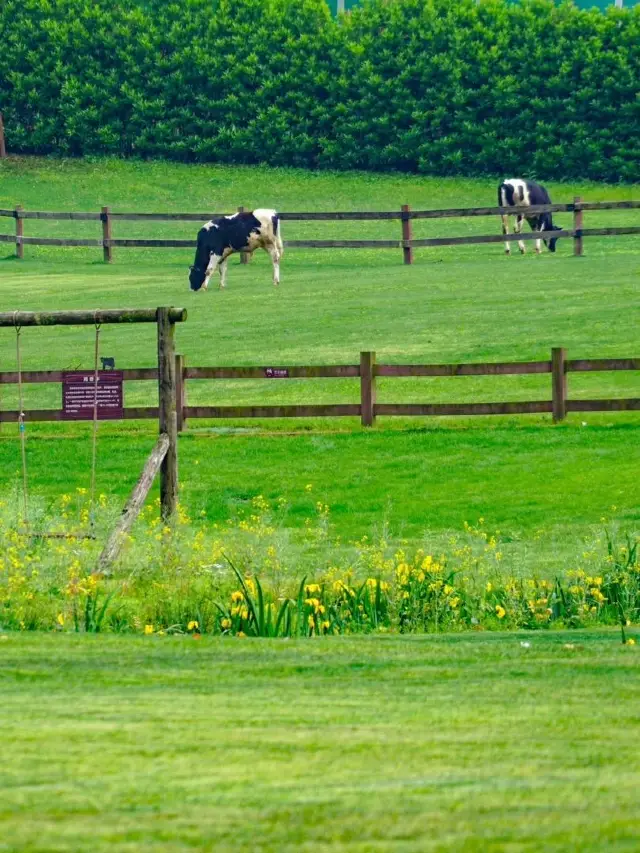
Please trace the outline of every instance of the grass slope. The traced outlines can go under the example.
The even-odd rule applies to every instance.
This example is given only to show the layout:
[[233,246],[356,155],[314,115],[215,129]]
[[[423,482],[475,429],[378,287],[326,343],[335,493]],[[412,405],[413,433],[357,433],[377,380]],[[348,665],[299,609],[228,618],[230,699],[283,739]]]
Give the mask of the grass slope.
[[0,768],[1,849],[25,853],[146,850],[152,853],[187,850],[364,853],[375,851],[513,851],[607,853],[637,850],[640,845],[637,796],[640,774],[637,760],[639,690],[637,647],[621,647],[617,633],[388,637],[281,642],[271,641],[31,635],[4,635],[0,646],[2,761]]
[[[375,349],[379,361],[416,362],[547,359],[552,345],[565,345],[570,357],[637,356],[639,245],[637,239],[587,240],[585,258],[572,258],[570,241],[560,241],[557,255],[503,257],[501,245],[418,250],[414,267],[403,267],[399,251],[288,251],[284,261],[282,287],[273,291],[266,254],[244,268],[232,261],[227,293],[190,294],[185,277],[192,253],[181,250],[118,250],[112,267],[100,263],[100,250],[27,248],[24,263],[9,257],[0,263],[0,309],[47,309],[186,304],[190,318],[177,332],[178,347],[190,364],[357,363],[360,349]],[[640,516],[638,417],[636,413],[570,416],[566,425],[552,428],[548,418],[384,421],[366,435],[354,420],[248,422],[229,432],[229,424],[192,422],[181,442],[183,498],[215,519],[226,517],[238,502],[258,493],[286,497],[292,506],[287,522],[296,527],[301,491],[311,481],[316,495],[332,505],[339,535],[356,537],[387,520],[394,532],[417,538],[425,528],[440,533],[480,515],[532,543],[543,526],[576,551],[576,540],[615,505],[614,517],[633,529]],[[462,180],[94,160],[68,161],[15,158],[0,164],[0,206],[96,211],[103,203],[120,210],[230,210],[238,206],[274,205],[283,210],[392,209],[407,201],[415,208],[493,204],[497,180]],[[440,401],[550,399],[550,376],[379,381],[378,401]],[[48,497],[87,482],[89,450],[86,426],[29,426],[29,456],[34,490]],[[282,382],[192,382],[187,389],[190,403],[358,402],[358,383],[350,379]],[[99,489],[121,496],[129,489],[153,439],[154,425],[101,426]],[[24,368],[74,368],[93,364],[91,328],[25,330],[22,336]],[[154,364],[154,328],[107,328],[102,331],[102,350],[122,367]],[[571,374],[569,384],[571,397],[638,396],[637,374]],[[284,236],[398,236],[399,223],[286,223]],[[497,221],[478,219],[416,222],[415,235],[496,232]],[[550,186],[553,199],[565,201],[579,193],[589,200],[637,198],[637,187]],[[192,223],[115,223],[114,234],[122,236],[195,236]],[[15,481],[19,460],[15,426],[0,435],[0,487],[6,492]],[[98,236],[97,223],[26,221],[26,234]],[[26,405],[59,405],[59,386],[29,386]],[[638,212],[586,214],[586,225],[638,223]],[[7,330],[0,337],[0,369],[15,369],[15,335]],[[150,402],[153,386],[138,382],[127,388],[128,404]],[[3,387],[1,406],[16,406],[16,388]],[[1,230],[10,230],[13,221],[4,218]]]

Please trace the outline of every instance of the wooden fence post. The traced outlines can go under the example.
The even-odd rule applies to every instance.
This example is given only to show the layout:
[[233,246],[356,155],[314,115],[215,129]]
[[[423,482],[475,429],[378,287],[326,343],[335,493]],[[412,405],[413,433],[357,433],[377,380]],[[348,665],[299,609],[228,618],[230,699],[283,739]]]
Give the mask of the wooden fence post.
[[[240,252],[240,264],[246,264],[249,262],[250,256],[247,252]],[[238,206],[238,212],[241,213],[245,212],[244,206]]]
[[[574,236],[574,256],[583,256],[583,240],[582,236],[583,220],[583,210],[574,208],[573,217],[573,229],[579,233]],[[574,197],[574,205],[583,202],[582,196]]]
[[[103,241],[111,241],[111,232],[110,207],[101,207],[101,213],[102,229]],[[111,263],[113,260],[113,254],[112,247],[110,243],[103,242],[103,259],[105,263]]]
[[160,467],[160,481],[161,513],[163,520],[168,520],[175,512],[177,504],[178,490],[177,422],[176,401],[176,364],[174,339],[175,325],[170,319],[169,314],[170,308],[160,307],[157,311],[159,402],[159,430],[161,434],[165,433],[169,439],[169,447]]
[[[402,241],[408,241],[412,239],[412,225],[411,220],[408,215],[411,206],[404,204],[401,209],[402,213],[401,221],[402,225]],[[409,265],[413,264],[413,248],[403,244],[403,256],[404,264]]]
[[566,359],[566,349],[562,348],[552,348],[552,409],[554,422],[558,422],[564,420],[566,416],[567,382],[565,361]]
[[24,245],[21,239],[24,235],[24,221],[22,217],[23,207],[18,205],[14,211],[14,215],[16,222],[16,254],[17,258],[22,259],[24,258]]
[[175,359],[176,391],[176,397],[177,431],[182,432],[184,425],[184,410],[186,403],[186,386],[184,380],[184,374],[185,360],[183,355],[176,354]]
[[0,111],[0,158],[5,158],[7,157],[4,128],[3,117],[2,113]]
[[364,426],[372,426],[375,422],[375,400],[376,394],[374,369],[376,356],[375,352],[366,351],[360,353],[360,373],[361,395],[361,424]]

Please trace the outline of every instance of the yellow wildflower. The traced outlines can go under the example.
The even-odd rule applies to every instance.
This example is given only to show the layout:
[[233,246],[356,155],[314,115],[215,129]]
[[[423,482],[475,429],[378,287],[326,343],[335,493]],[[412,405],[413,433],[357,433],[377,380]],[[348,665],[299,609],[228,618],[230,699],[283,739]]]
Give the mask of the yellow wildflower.
[[506,614],[506,610],[501,606],[500,605],[496,605],[496,614],[499,619],[503,619],[504,618]]
[[230,619],[229,618],[225,618],[221,620],[221,626],[223,630],[227,630],[231,628],[232,623]]
[[153,624],[145,624],[144,631],[144,635],[149,635],[154,633],[154,628]]
[[188,622],[187,628],[188,632],[199,628],[199,624],[197,620],[192,620]]
[[244,599],[244,595],[242,591],[237,590],[237,591],[232,592],[231,597],[232,602],[238,602],[243,600]]
[[64,616],[62,613],[58,613],[56,621],[57,621],[58,625],[63,626],[65,621]]

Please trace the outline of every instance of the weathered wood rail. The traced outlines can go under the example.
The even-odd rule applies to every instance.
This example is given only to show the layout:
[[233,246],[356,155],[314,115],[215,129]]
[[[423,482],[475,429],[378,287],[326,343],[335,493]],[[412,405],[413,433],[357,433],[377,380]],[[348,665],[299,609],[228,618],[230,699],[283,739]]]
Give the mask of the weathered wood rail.
[[[112,233],[114,221],[136,221],[143,222],[174,221],[203,222],[225,214],[219,213],[144,213],[111,211],[110,207],[103,207],[100,212],[71,212],[27,211],[19,205],[12,209],[0,209],[0,217],[9,217],[15,220],[15,234],[0,234],[0,242],[15,243],[17,257],[23,258],[25,245],[72,247],[102,247],[104,262],[112,262],[114,248],[194,248],[195,239],[154,239],[114,238]],[[498,234],[424,238],[413,239],[411,226],[413,220],[496,216],[514,213],[512,208],[498,207],[456,208],[433,210],[413,210],[406,204],[396,211],[283,212],[279,215],[283,221],[401,221],[400,239],[284,240],[285,248],[305,248],[402,249],[404,264],[413,264],[413,249],[425,247],[472,245],[504,242],[506,236]],[[572,238],[574,242],[574,255],[583,254],[583,239],[592,236],[608,237],[640,234],[640,225],[606,228],[584,228],[584,211],[626,210],[640,209],[640,201],[586,202],[576,196],[572,203],[539,205],[528,208],[531,213],[560,212],[573,213],[573,227],[554,233],[555,238]],[[102,238],[62,238],[24,236],[24,222],[31,220],[92,221],[101,222]],[[511,240],[531,241],[539,238],[539,234],[529,232],[510,236]]]
[[[375,352],[361,352],[359,364],[302,366],[236,366],[186,367],[182,355],[173,355],[173,368],[164,362],[165,381],[174,389],[165,399],[175,399],[175,432],[182,430],[185,421],[193,419],[215,419],[337,417],[360,417],[363,426],[372,426],[378,416],[474,416],[479,415],[552,414],[555,421],[562,421],[568,412],[625,411],[640,411],[640,398],[598,399],[572,399],[568,397],[567,376],[571,372],[640,371],[640,358],[567,359],[564,348],[553,348],[550,360],[519,362],[499,362],[444,364],[412,364],[406,365],[377,363]],[[396,377],[442,377],[551,374],[551,400],[457,403],[377,403],[376,379]],[[358,379],[360,387],[360,403],[274,405],[187,405],[187,382],[203,380],[282,380],[320,378]],[[163,424],[173,423],[173,411],[162,414],[162,407],[156,406],[123,407],[122,419],[161,419]],[[63,371],[37,371],[21,372],[22,383],[62,383]],[[63,410],[33,409],[22,412],[26,421],[64,421]],[[158,380],[158,370],[154,368],[122,369],[124,380]],[[0,410],[0,422],[18,422],[20,414],[17,410]],[[18,373],[0,371],[0,385],[17,384]],[[166,455],[177,474],[177,460],[174,467],[173,451]],[[0,326],[8,324],[3,321],[8,315],[0,315]],[[168,432],[172,438],[171,430],[161,426],[161,432]]]
[[161,433],[156,444],[148,458],[138,480],[129,497],[116,524],[112,530],[98,560],[97,571],[106,572],[117,557],[125,541],[127,535],[140,512],[156,476],[168,454],[170,446],[170,437],[165,433]]

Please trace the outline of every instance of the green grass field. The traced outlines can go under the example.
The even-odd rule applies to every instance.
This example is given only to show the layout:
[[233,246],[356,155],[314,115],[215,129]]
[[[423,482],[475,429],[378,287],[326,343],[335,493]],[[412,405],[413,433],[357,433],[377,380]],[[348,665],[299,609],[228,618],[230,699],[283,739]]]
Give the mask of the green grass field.
[[[570,241],[560,241],[557,255],[504,257],[501,245],[418,250],[413,267],[402,266],[400,251],[288,251],[282,266],[282,286],[276,291],[270,283],[270,261],[264,252],[245,268],[232,261],[227,292],[190,293],[186,278],[193,253],[181,250],[116,250],[114,265],[102,265],[101,250],[27,247],[25,261],[14,260],[9,244],[0,266],[0,310],[180,305],[189,308],[189,319],[177,332],[178,347],[190,365],[357,363],[361,349],[375,349],[379,360],[401,363],[546,359],[552,346],[565,346],[570,357],[638,356],[640,241],[630,238],[585,240],[585,258],[574,259]],[[637,413],[571,415],[565,424],[553,427],[549,417],[381,420],[366,433],[356,420],[190,423],[180,442],[183,500],[194,511],[220,521],[254,494],[288,499],[288,525],[298,527],[305,484],[313,483],[314,494],[331,505],[336,534],[354,539],[387,523],[393,536],[438,538],[481,516],[510,534],[530,563],[559,566],[579,553],[581,540],[605,515],[630,531],[637,530],[640,513],[640,420]],[[0,164],[0,208],[22,203],[27,209],[96,210],[105,203],[115,210],[161,211],[230,210],[238,206],[274,205],[281,210],[397,209],[404,202],[420,208],[494,204],[497,180],[462,180],[93,160],[65,161],[15,158]],[[46,499],[88,483],[90,448],[87,425],[34,425],[27,428],[31,490]],[[379,402],[550,399],[550,376],[393,380],[379,382]],[[292,380],[288,382],[193,382],[188,387],[189,403],[357,402],[360,394],[356,380]],[[98,489],[121,499],[130,488],[154,439],[154,424],[101,425]],[[24,368],[90,368],[94,356],[91,328],[25,330],[21,338]],[[155,356],[154,328],[104,328],[101,353],[115,356],[118,367],[152,366]],[[347,236],[398,237],[399,223],[283,223],[284,238]],[[571,397],[640,396],[637,373],[571,374]],[[415,236],[498,232],[499,221],[479,219],[417,222]],[[0,435],[0,488],[9,495],[20,470],[16,426],[8,425]],[[589,200],[638,198],[638,187],[549,186],[554,201],[568,201],[578,194]],[[117,223],[113,236],[196,236],[193,223]],[[99,237],[99,223],[26,221],[26,234]],[[637,211],[586,214],[586,226],[638,224]],[[28,386],[26,404],[59,406],[59,386]],[[7,329],[0,336],[0,369],[15,370],[15,334]],[[127,404],[151,402],[151,384],[135,383],[127,391]],[[0,406],[15,407],[17,389],[4,386]],[[14,221],[2,219],[0,229],[10,233]],[[559,224],[570,224],[570,215],[557,215]]]
[[440,637],[337,638],[312,641],[268,641],[21,634],[0,635],[2,758],[0,766],[0,849],[9,853],[101,853],[105,851],[297,851],[376,851],[535,852],[631,853],[640,847],[637,749],[640,688],[638,647],[622,646],[615,632],[482,635]]

